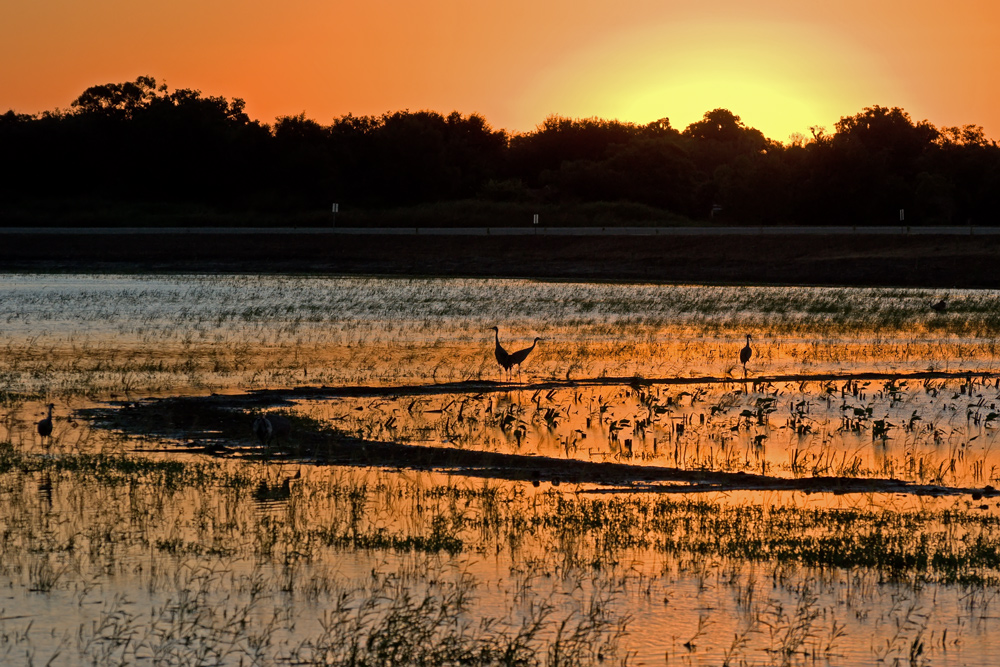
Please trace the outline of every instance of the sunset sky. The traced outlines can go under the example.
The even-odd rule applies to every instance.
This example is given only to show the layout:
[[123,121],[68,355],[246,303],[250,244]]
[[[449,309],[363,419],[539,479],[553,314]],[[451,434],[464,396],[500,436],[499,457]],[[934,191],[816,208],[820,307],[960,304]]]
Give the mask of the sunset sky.
[[529,132],[550,115],[606,118],[643,123],[667,116],[679,130],[716,107],[727,108],[771,138],[782,141],[817,124],[831,130],[838,119],[872,105],[897,106],[938,126],[982,124],[988,137],[1000,140],[1000,3],[993,0],[850,0],[802,2],[798,0],[716,0],[710,3],[687,0],[506,0],[502,2],[467,0],[121,0],[9,0],[0,9],[0,109],[28,113],[67,107],[88,85],[131,80],[146,73],[174,88],[197,88],[207,95],[245,98],[250,115],[264,122],[299,113],[325,124],[343,114],[371,114],[408,109],[482,114],[494,128]]

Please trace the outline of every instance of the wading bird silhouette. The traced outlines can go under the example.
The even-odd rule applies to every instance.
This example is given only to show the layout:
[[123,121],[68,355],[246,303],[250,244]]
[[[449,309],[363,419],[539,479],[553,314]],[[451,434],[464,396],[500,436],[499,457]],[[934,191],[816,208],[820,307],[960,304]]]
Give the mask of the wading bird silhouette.
[[500,366],[509,374],[512,368],[516,366],[520,374],[521,365],[533,350],[538,342],[542,339],[536,336],[531,346],[512,353],[509,353],[504,349],[499,340],[499,330],[497,326],[491,328],[496,332],[495,349],[495,356]]
[[746,333],[747,344],[740,351],[739,358],[744,370],[744,375],[745,377],[747,372],[746,365],[751,358],[753,353],[753,351],[750,345],[751,335]]
[[520,374],[520,367],[522,363],[533,350],[541,338],[535,337],[531,346],[517,351],[510,354],[510,361],[512,366],[517,366]]
[[288,419],[279,415],[261,415],[256,417],[252,425],[252,432],[259,442],[262,447],[269,448],[272,442],[278,443],[282,437],[289,435],[291,431],[291,424]]
[[499,330],[497,326],[491,327],[495,332],[495,357],[498,363],[505,372],[509,372],[513,365],[511,361],[511,355],[504,349],[499,340]]
[[48,411],[47,417],[37,422],[37,432],[43,439],[51,436],[53,429],[52,413],[54,408],[54,403],[47,404]]

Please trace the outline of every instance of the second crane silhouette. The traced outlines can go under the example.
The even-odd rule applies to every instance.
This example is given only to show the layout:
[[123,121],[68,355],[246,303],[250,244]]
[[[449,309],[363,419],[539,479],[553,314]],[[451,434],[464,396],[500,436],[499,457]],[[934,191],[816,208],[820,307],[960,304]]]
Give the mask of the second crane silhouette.
[[498,363],[508,375],[513,367],[517,366],[519,374],[521,365],[542,338],[536,337],[531,346],[508,354],[499,341],[499,329],[496,325],[491,329],[495,331],[495,356]]
[[37,422],[37,431],[43,440],[50,437],[53,431],[53,420],[52,415],[55,405],[51,403],[46,406],[48,409],[47,417]]
[[741,349],[739,357],[744,369],[744,377],[746,377],[747,372],[746,365],[750,359],[753,353],[753,351],[750,345],[751,338],[751,334],[746,334],[746,346]]

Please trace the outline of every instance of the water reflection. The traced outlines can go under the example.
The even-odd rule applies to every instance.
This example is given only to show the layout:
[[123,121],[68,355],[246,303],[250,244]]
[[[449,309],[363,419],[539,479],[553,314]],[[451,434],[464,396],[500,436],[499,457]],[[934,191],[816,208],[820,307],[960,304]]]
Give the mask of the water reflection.
[[50,470],[43,470],[39,475],[37,490],[43,512],[50,513],[52,509],[52,497],[53,487]]
[[[114,635],[91,634],[91,628],[114,622],[122,633],[163,622],[164,639],[182,631],[156,610],[200,610],[214,635],[210,647],[249,646],[250,636],[218,634],[223,614],[244,615],[262,594],[295,624],[273,624],[270,614],[247,615],[248,632],[266,633],[277,656],[323,637],[322,612],[348,591],[352,606],[390,590],[463,595],[462,619],[493,618],[513,629],[541,614],[554,622],[593,617],[624,621],[628,648],[646,663],[719,664],[728,656],[759,664],[787,649],[788,664],[866,664],[872,660],[904,655],[914,641],[947,635],[962,644],[926,648],[940,664],[973,664],[996,649],[994,622],[979,618],[990,609],[989,586],[887,584],[879,570],[811,568],[793,562],[750,560],[702,552],[696,544],[720,543],[718,517],[755,515],[756,508],[854,512],[885,503],[856,526],[901,512],[966,512],[956,500],[869,498],[757,492],[729,493],[662,505],[657,498],[589,501],[576,486],[466,481],[445,474],[288,466],[262,462],[207,460],[200,455],[164,454],[137,465],[96,439],[79,454],[63,453],[58,474],[48,467],[28,484],[13,485],[17,472],[0,475],[4,506],[6,565],[0,573],[18,593],[18,604],[33,624],[21,645],[46,658],[59,650],[70,665],[77,657],[117,656]],[[9,460],[19,467],[57,464],[24,451]],[[628,526],[679,510],[682,514],[657,528]],[[501,396],[492,409],[538,406],[529,400]],[[90,639],[72,652],[57,639],[81,631]],[[422,403],[433,420],[445,418],[444,398]],[[439,590],[442,581],[463,582],[460,589]],[[761,534],[748,520],[741,523],[751,535]],[[571,526],[604,525],[597,533]],[[605,517],[601,513],[620,506],[622,513]],[[700,405],[685,398],[685,409]]]
[[537,335],[545,340],[522,365],[521,378],[526,382],[607,377],[742,377],[739,353],[747,333],[753,333],[754,355],[748,365],[748,379],[778,374],[933,369],[994,370],[1000,326],[1000,293],[992,291],[953,291],[946,315],[927,309],[928,294],[920,290],[622,285],[522,281],[232,276],[104,276],[0,275],[0,314],[7,353],[0,358],[0,370],[10,391],[25,395],[52,394],[130,399],[144,396],[300,385],[377,385],[495,379],[498,375],[491,327],[502,321],[508,340],[529,342]]
[[[316,385],[394,387],[497,378],[489,326],[504,321],[505,340],[545,339],[523,365],[523,381],[580,382],[537,391],[517,386],[418,395],[402,391],[327,400],[299,398],[280,409],[366,440],[587,461],[805,478],[824,475],[892,477],[930,484],[980,487],[997,482],[998,387],[995,378],[829,380],[823,373],[995,370],[1000,294],[954,290],[945,313],[927,314],[928,295],[918,290],[854,290],[547,283],[509,281],[267,277],[7,275],[0,280],[0,316],[7,348],[0,361],[5,390],[0,396],[0,587],[7,592],[0,620],[0,656],[59,664],[162,661],[306,663],[348,644],[345,627],[375,646],[385,637],[414,637],[428,617],[448,620],[426,636],[442,638],[447,628],[497,628],[494,635],[458,638],[466,648],[522,638],[532,655],[547,655],[563,621],[586,664],[631,652],[644,664],[883,664],[989,665],[1000,650],[996,621],[998,512],[996,498],[759,492],[641,493],[554,477],[501,482],[409,468],[345,467],[214,457],[71,421],[76,410],[109,400]],[[223,428],[179,409],[169,416],[175,442],[192,432]],[[51,442],[40,440],[35,427],[49,395],[59,401]],[[718,382],[585,384],[610,378],[720,378]],[[739,354],[746,331],[753,331],[754,352],[743,380]],[[249,414],[233,413],[244,446],[253,447]],[[808,379],[768,381],[783,373]]]
[[964,378],[959,379],[762,383],[747,391],[738,383],[583,387],[439,394],[434,396],[358,397],[297,401],[295,411],[341,432],[368,440],[401,442],[509,454],[527,454],[584,461],[626,463],[794,477],[811,476],[884,477],[920,483],[970,487],[993,483],[1000,468],[997,443],[1000,396],[992,379]]
[[293,476],[285,477],[280,481],[270,481],[266,479],[261,479],[253,493],[253,498],[259,510],[266,512],[274,511],[283,509],[291,497],[291,484],[301,478],[301,472],[297,471]]

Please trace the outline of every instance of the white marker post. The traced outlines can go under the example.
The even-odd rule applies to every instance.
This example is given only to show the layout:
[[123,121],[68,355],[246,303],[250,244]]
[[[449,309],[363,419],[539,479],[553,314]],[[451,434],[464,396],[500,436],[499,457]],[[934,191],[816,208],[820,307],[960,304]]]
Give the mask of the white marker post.
[[336,214],[338,213],[339,209],[339,204],[337,203],[333,203],[332,206],[332,215],[333,217],[332,224],[335,228],[336,224]]

